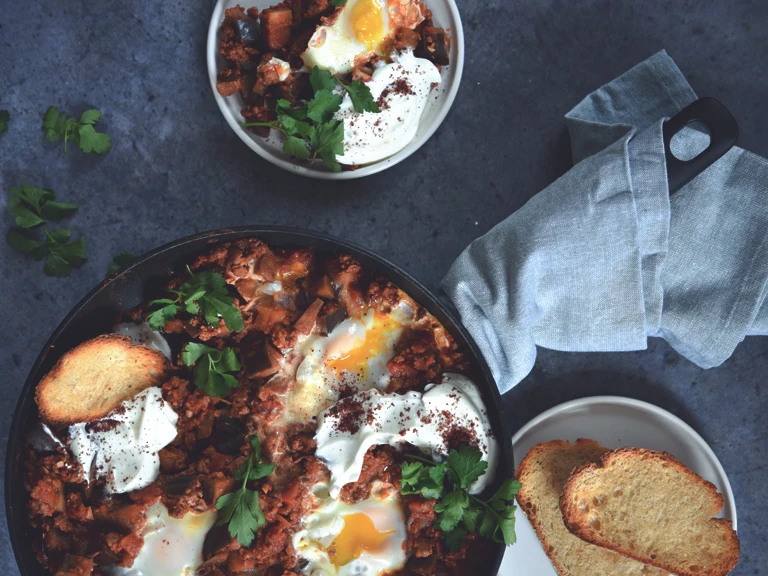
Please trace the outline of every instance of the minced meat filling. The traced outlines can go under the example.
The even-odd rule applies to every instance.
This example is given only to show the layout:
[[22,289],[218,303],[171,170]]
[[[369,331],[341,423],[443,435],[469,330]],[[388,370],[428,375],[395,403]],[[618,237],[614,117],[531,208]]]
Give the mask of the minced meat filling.
[[[81,469],[63,447],[43,454],[28,445],[24,460],[29,515],[34,534],[33,543],[40,563],[55,576],[105,576],[104,566],[116,565],[130,567],[141,549],[147,508],[162,501],[172,517],[213,510],[218,499],[236,489],[235,472],[249,456],[248,436],[258,433],[265,460],[277,466],[267,478],[249,482],[249,488],[257,491],[266,522],[247,549],[228,535],[226,526],[214,526],[206,536],[200,576],[284,575],[301,573],[302,563],[292,546],[292,536],[301,528],[303,519],[318,505],[312,488],[330,480],[328,468],[314,455],[316,422],[285,422],[285,406],[295,381],[286,369],[297,342],[311,334],[325,335],[347,317],[358,318],[372,308],[386,314],[405,296],[388,280],[365,269],[350,256],[273,248],[255,238],[217,245],[190,263],[190,271],[214,270],[226,279],[246,328],[232,334],[223,322],[211,328],[202,317],[182,312],[163,328],[176,354],[173,374],[162,386],[162,396],[178,415],[176,439],[159,452],[160,475],[149,487],[125,494],[107,495],[99,482],[85,483]],[[415,321],[405,329],[388,364],[390,379],[388,392],[423,391],[425,384],[438,380],[444,371],[467,372],[468,363],[454,342],[434,318],[415,304]],[[387,576],[467,573],[461,566],[481,567],[488,558],[488,544],[470,536],[459,551],[448,552],[434,523],[434,503],[417,496],[407,496],[401,502],[407,523],[407,566]],[[240,385],[223,398],[211,397],[194,386],[192,371],[179,360],[180,345],[194,338],[216,348],[234,347],[244,367],[235,375]],[[399,492],[401,452],[387,446],[375,446],[366,454],[360,478],[342,489],[340,500],[352,504],[368,498],[373,490]],[[176,288],[189,277],[186,269],[168,279],[167,287]],[[349,431],[361,424],[354,419],[354,406],[347,406]],[[146,317],[146,306],[129,312],[130,319]],[[233,45],[232,50],[247,54],[246,46]],[[64,440],[66,428],[55,433]]]

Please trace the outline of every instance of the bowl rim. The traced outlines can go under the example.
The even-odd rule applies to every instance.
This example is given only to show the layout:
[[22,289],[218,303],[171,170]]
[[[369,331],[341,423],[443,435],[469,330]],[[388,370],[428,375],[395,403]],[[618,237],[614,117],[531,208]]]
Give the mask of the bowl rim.
[[448,90],[444,93],[440,108],[434,121],[426,132],[395,154],[380,161],[351,170],[336,173],[289,161],[276,155],[259,145],[247,131],[240,127],[239,123],[227,105],[226,100],[216,90],[218,30],[223,17],[225,0],[217,0],[209,25],[206,43],[206,58],[209,81],[216,102],[228,125],[246,145],[264,159],[289,172],[307,177],[325,180],[351,180],[375,174],[394,166],[412,155],[428,141],[442,124],[453,105],[462,79],[465,55],[465,44],[462,24],[459,10],[455,0],[428,0],[432,2],[444,2],[450,12],[454,23],[451,27],[451,39],[456,45],[457,60],[449,65],[454,68],[454,79]]
[[[45,574],[39,564],[31,567],[21,549],[26,548],[23,531],[26,508],[22,502],[15,501],[14,497],[19,490],[16,469],[17,459],[24,444],[25,422],[23,418],[26,405],[34,400],[34,388],[40,377],[37,373],[50,354],[59,354],[55,343],[90,303],[104,291],[108,291],[134,270],[142,267],[151,260],[185,245],[199,243],[201,248],[207,243],[211,244],[244,238],[268,235],[283,235],[297,240],[296,246],[301,246],[299,240],[306,243],[318,242],[340,252],[347,252],[363,261],[364,266],[374,265],[386,271],[409,296],[414,297],[412,291],[419,292],[414,299],[443,323],[447,319],[447,328],[461,337],[488,386],[483,391],[492,401],[485,407],[491,412],[496,412],[501,438],[497,438],[501,455],[495,482],[499,482],[499,476],[510,477],[514,475],[514,457],[508,421],[504,418],[502,398],[490,369],[479,347],[459,319],[450,302],[437,296],[402,268],[374,252],[343,239],[323,233],[295,227],[271,225],[246,225],[221,228],[194,234],[171,241],[141,255],[136,261],[103,280],[87,293],[67,314],[48,339],[30,368],[15,405],[6,445],[4,488],[6,519],[9,537],[17,566],[22,576]],[[503,559],[505,548],[499,548],[492,570],[495,576]]]

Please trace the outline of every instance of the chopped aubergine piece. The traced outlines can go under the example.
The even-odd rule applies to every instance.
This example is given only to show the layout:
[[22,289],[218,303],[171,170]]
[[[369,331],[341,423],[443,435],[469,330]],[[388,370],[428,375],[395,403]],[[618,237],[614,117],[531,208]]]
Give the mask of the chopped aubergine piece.
[[235,28],[238,32],[240,38],[245,45],[254,47],[258,46],[261,36],[259,21],[255,19],[249,18],[248,19],[238,20],[235,24]]
[[290,7],[278,5],[278,7],[274,7],[264,10],[260,15],[262,39],[263,47],[267,50],[277,50],[287,46],[291,38],[291,30],[293,22],[293,13]]
[[422,37],[421,44],[418,56],[428,59],[437,65],[444,66],[449,64],[450,44],[450,39],[443,28],[427,27],[422,28]]
[[327,314],[324,318],[324,330],[321,331],[326,334],[330,333],[330,332],[348,317],[347,311],[344,307],[340,307],[335,310]]
[[203,545],[203,558],[207,561],[217,554],[224,551],[226,555],[226,547],[232,542],[232,538],[229,534],[228,527],[225,525],[215,525],[207,532]]
[[326,300],[332,300],[336,296],[334,288],[330,278],[326,275],[321,275],[311,281],[309,286],[310,294]]

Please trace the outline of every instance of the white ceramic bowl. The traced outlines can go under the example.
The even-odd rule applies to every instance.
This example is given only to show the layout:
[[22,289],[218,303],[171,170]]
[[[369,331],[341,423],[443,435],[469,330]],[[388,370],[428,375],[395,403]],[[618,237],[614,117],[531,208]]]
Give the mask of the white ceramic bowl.
[[267,140],[254,134],[239,126],[245,121],[240,112],[244,104],[238,94],[224,99],[216,89],[217,72],[224,63],[218,52],[218,31],[226,9],[240,4],[245,8],[255,6],[261,10],[275,4],[280,0],[217,0],[210,23],[206,47],[208,74],[214,96],[227,122],[235,132],[249,147],[266,160],[288,171],[305,176],[323,179],[353,179],[377,173],[395,165],[415,152],[432,136],[446,116],[455,98],[460,82],[464,60],[464,44],[463,31],[457,6],[454,0],[426,0],[426,5],[432,12],[435,25],[446,29],[451,37],[450,64],[441,70],[442,82],[431,94],[424,112],[416,135],[412,142],[398,153],[384,160],[352,170],[335,173],[326,169],[318,159],[313,166],[283,153],[280,137],[274,130]]

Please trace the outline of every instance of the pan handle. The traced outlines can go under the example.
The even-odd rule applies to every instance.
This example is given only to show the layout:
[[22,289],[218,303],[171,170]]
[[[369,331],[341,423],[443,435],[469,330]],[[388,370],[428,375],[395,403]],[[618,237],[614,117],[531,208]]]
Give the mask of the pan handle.
[[[664,123],[663,132],[669,190],[670,195],[673,194],[714,163],[736,144],[739,134],[739,130],[735,119],[723,104],[710,96],[696,100]],[[709,132],[710,142],[708,146],[694,158],[689,160],[680,160],[671,153],[670,144],[673,136],[686,126],[694,122],[698,122],[705,126]]]

